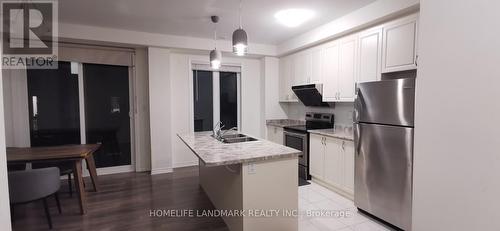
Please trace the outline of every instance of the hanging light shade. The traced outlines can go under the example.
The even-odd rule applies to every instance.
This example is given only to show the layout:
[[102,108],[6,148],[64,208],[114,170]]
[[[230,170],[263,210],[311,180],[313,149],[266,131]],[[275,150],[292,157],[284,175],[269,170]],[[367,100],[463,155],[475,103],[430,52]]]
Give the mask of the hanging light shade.
[[239,56],[242,56],[248,53],[248,37],[246,32],[242,27],[242,18],[241,14],[242,8],[242,0],[240,0],[239,11],[239,28],[233,32],[232,38],[233,52],[234,53]]
[[215,25],[214,30],[214,44],[215,48],[214,49],[210,51],[209,56],[210,61],[210,65],[212,69],[219,69],[221,65],[222,55],[221,51],[219,50],[217,50],[217,29],[216,25],[219,20],[219,17],[217,16],[211,16],[211,20],[214,24]]
[[209,55],[210,59],[210,64],[211,68],[215,69],[219,69],[221,65],[222,54],[220,50],[215,49],[209,52],[211,53]]
[[248,51],[248,39],[246,31],[241,28],[239,28],[233,32],[232,39],[233,49],[233,53],[234,53],[239,56],[241,56],[245,55]]

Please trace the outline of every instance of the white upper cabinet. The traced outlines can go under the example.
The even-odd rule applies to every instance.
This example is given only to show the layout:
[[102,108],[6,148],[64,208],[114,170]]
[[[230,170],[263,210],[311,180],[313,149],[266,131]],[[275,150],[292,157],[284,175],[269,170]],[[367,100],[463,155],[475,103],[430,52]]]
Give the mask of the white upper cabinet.
[[384,25],[383,32],[383,40],[382,73],[409,70],[417,68],[416,61],[417,56],[416,52],[417,42],[417,27],[418,15],[411,15],[395,21],[394,21]]
[[280,81],[279,88],[280,96],[279,101],[282,102],[296,102],[298,101],[296,96],[291,89],[291,88],[294,83],[295,79],[294,74],[294,63],[293,56],[288,56],[280,58],[280,77],[279,75]]
[[357,59],[357,35],[353,35],[328,43],[324,46],[322,64],[323,101],[328,102],[351,102],[354,100]]
[[337,41],[333,41],[328,43],[324,46],[322,58],[322,71],[321,77],[323,85],[323,101],[327,102],[330,101],[334,101],[337,99],[339,86],[338,85],[339,73],[340,65],[339,58],[340,52],[339,45]]
[[311,78],[309,82],[310,83],[321,83],[322,67],[323,63],[322,56],[323,52],[322,47],[316,47],[312,49],[311,54]]
[[294,63],[294,80],[293,85],[301,85],[308,84],[312,82],[312,76],[311,78],[312,70],[312,54],[311,50],[306,50],[293,55]]
[[301,85],[306,83],[307,81],[307,60],[305,52],[301,52],[294,55],[293,54],[294,66],[294,80],[293,85]]
[[355,86],[357,55],[357,34],[352,36],[346,37],[340,40],[340,65],[339,84],[338,97],[337,101],[346,102],[353,102],[355,93]]
[[280,58],[280,102],[298,102],[297,97],[290,88],[295,85],[323,83],[323,102],[354,102],[356,83],[381,80],[382,73],[410,70],[417,68],[417,41],[418,13],[407,16],[333,41]]
[[382,48],[382,27],[378,27],[370,30],[364,31],[359,34],[359,40],[358,45],[359,49],[358,58],[358,72],[357,82],[362,82],[377,81],[381,79],[381,70]]

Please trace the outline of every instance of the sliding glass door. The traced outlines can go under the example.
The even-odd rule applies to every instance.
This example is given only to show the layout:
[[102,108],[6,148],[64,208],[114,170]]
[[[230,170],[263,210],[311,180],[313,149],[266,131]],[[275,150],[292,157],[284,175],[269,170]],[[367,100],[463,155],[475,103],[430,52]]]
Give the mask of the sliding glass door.
[[121,66],[75,63],[59,62],[59,68],[54,70],[49,69],[27,70],[29,104],[30,137],[32,146],[48,146],[87,143],[98,143],[102,144],[101,148],[94,156],[97,167],[108,167],[128,165],[132,165],[130,101],[129,70],[129,66]]
[[239,127],[239,81],[239,73],[235,72],[231,72],[200,70],[193,70],[193,106],[194,130],[195,132],[204,131],[211,131],[216,123],[222,122],[224,126],[224,129],[237,128]]
[[94,156],[97,167],[107,167],[125,165],[131,165],[131,147],[129,105],[129,84],[128,67],[124,66],[101,65],[95,64],[83,64],[84,93],[85,109],[85,134],[87,143],[101,143],[102,146]]
[[28,96],[29,114],[30,132],[31,146],[35,147],[42,146],[49,146],[69,144],[80,144],[80,121],[78,83],[78,75],[71,74],[70,66],[70,62],[59,62],[58,69],[27,69]]

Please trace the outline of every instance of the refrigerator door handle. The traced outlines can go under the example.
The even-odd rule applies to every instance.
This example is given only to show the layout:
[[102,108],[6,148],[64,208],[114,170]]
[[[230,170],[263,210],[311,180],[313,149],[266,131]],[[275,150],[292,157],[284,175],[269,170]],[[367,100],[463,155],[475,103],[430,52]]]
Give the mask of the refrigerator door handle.
[[356,155],[360,155],[361,141],[360,136],[361,138],[361,134],[360,125],[357,123],[355,123],[354,126],[354,141],[356,146],[355,149],[355,153]]

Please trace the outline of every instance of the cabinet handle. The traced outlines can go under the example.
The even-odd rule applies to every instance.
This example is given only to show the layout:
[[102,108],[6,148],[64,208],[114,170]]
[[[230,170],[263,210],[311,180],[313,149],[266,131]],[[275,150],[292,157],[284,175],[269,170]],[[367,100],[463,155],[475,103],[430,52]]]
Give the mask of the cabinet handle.
[[342,144],[342,150],[345,151],[345,141],[343,141]]
[[415,60],[415,65],[418,66],[418,60],[419,56],[417,54]]

